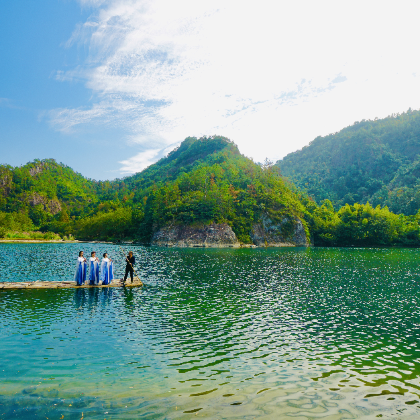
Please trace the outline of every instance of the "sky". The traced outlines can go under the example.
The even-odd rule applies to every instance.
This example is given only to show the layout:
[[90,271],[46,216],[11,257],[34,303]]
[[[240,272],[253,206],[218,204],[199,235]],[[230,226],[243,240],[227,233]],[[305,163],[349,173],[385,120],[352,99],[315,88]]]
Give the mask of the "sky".
[[99,180],[119,178],[138,172],[165,155],[188,136],[223,135],[234,141],[242,153],[260,163],[269,158],[272,162],[302,148],[319,135],[327,135],[363,119],[382,118],[392,114],[420,108],[420,55],[418,51],[420,28],[417,21],[420,8],[418,1],[302,1],[176,0],[21,0],[0,1],[0,163],[18,166],[35,159],[54,158],[88,177]]

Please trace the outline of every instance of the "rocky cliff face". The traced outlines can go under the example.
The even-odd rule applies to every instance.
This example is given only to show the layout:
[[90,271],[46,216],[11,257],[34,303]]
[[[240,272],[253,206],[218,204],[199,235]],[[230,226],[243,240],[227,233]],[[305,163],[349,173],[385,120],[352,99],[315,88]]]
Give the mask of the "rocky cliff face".
[[299,219],[294,219],[286,217],[277,223],[272,221],[268,216],[263,216],[260,223],[254,224],[250,235],[254,244],[258,246],[274,247],[297,246],[309,246],[309,244],[303,224]]
[[[152,238],[151,245],[161,246],[188,247],[239,247],[241,246],[235,234],[229,225],[225,224],[209,224],[211,225],[193,226],[178,225],[165,227],[156,232]],[[306,246],[310,245],[308,241],[304,227],[302,223],[299,219],[284,218],[281,222],[275,223],[268,216],[264,216],[259,223],[254,224],[251,234],[251,238],[255,246],[265,247]]]
[[28,194],[26,198],[29,205],[33,207],[37,206],[39,204],[43,206],[43,210],[49,212],[54,215],[60,212],[61,210],[61,206],[60,202],[56,199],[52,199],[50,200],[47,198],[43,197],[37,193],[35,192],[31,192],[33,193]]
[[152,238],[151,245],[162,246],[189,247],[239,247],[240,244],[230,226],[226,224],[211,224],[196,227],[179,225],[170,227],[171,226],[163,228],[156,232]]
[[0,193],[5,197],[8,195],[11,189],[12,183],[12,176],[6,173],[7,174],[0,175]]

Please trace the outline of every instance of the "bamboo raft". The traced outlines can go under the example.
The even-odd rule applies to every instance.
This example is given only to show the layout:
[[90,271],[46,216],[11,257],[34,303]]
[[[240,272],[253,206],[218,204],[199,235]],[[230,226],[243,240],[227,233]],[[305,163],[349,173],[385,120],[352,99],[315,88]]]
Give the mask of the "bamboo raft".
[[143,282],[139,279],[135,278],[133,282],[127,280],[124,286],[123,279],[114,279],[110,284],[106,285],[89,285],[88,279],[85,284],[79,286],[73,281],[46,281],[24,282],[0,282],[0,289],[53,289],[72,288],[76,289],[87,288],[99,288],[122,287],[138,287],[143,286]]

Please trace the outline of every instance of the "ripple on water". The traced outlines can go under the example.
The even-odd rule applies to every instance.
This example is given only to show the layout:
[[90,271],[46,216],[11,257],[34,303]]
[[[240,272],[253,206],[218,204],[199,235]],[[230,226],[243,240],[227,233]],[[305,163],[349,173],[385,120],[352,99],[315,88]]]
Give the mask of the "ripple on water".
[[[420,403],[419,286],[418,251],[409,249],[367,249],[185,250],[130,247],[136,252],[140,271],[147,285],[143,289],[33,290],[0,291],[0,314],[2,321],[0,336],[0,418],[116,418],[182,418],[193,415],[215,418],[320,418],[343,419],[364,417],[419,418]],[[107,252],[115,259],[117,276],[123,273],[116,246],[99,244],[0,244],[0,278],[7,281],[72,279],[77,250]],[[21,263],[17,272],[10,271],[16,260]]]

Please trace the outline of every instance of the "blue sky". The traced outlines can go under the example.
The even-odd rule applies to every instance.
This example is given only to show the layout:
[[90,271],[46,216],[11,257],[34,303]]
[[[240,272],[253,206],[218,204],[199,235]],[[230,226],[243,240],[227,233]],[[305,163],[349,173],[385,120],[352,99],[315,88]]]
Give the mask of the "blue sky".
[[53,158],[66,164],[88,177],[99,179],[111,179],[120,176],[118,161],[127,157],[133,151],[123,142],[117,142],[122,135],[120,130],[105,129],[97,126],[65,134],[51,126],[51,122],[47,116],[51,110],[64,107],[75,108],[89,105],[92,101],[92,91],[86,88],[83,82],[75,81],[63,82],[57,79],[57,72],[76,68],[84,63],[88,56],[87,49],[83,45],[66,49],[65,44],[71,36],[77,24],[84,23],[94,9],[88,7],[81,7],[80,3],[68,0],[20,0],[0,3],[0,54],[2,62],[0,69],[0,143],[1,147],[0,162],[16,166],[38,158]]
[[379,117],[420,107],[420,59],[417,53],[420,30],[416,20],[419,8],[416,1],[393,2],[281,1],[246,2],[234,0],[180,0],[176,2],[165,0],[20,0],[0,2],[0,163],[20,165],[37,158],[53,158],[94,179],[111,179],[135,173],[163,156],[187,136],[222,134],[236,142],[243,153],[261,162],[266,157],[275,160],[306,145],[315,137],[337,131],[357,120]]

